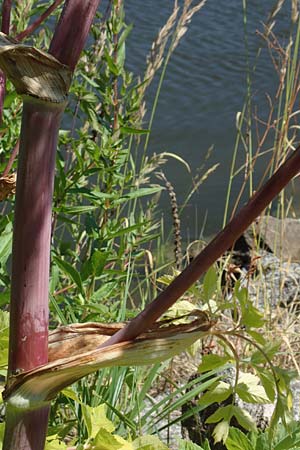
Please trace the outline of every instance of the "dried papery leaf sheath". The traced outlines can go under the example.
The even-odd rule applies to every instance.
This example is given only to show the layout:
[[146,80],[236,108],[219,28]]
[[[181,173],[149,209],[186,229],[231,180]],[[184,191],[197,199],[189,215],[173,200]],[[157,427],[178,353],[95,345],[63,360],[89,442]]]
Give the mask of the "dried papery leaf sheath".
[[24,97],[29,96],[31,100],[35,99],[38,101],[49,102],[64,107],[66,103],[71,80],[71,72],[69,68],[58,61],[52,56],[44,52],[33,47],[21,44],[16,42],[4,34],[0,32],[0,67],[15,86],[17,92]]
[[115,366],[146,365],[161,361],[170,358],[193,344],[196,340],[205,336],[213,324],[205,313],[201,311],[196,311],[192,314],[198,317],[189,323],[176,325],[160,322],[152,329],[133,341],[124,342],[103,348],[99,348],[100,344],[104,342],[113,334],[126,325],[124,324],[115,324],[111,325],[90,323],[84,324],[76,324],[60,328],[50,333],[49,340],[49,363],[38,368],[15,376],[11,376],[3,396],[10,406],[17,409],[33,409],[44,406],[50,402],[60,390],[81,378],[101,368]]
[[15,194],[16,186],[16,175],[15,173],[8,176],[0,177],[0,201],[2,201],[12,194]]

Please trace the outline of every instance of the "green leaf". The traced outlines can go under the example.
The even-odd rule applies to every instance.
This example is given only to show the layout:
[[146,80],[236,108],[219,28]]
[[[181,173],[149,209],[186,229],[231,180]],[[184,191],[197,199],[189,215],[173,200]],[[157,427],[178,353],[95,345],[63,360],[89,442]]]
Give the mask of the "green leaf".
[[62,271],[62,272],[70,277],[77,286],[82,294],[83,294],[83,289],[81,277],[78,271],[68,262],[57,257],[53,257],[53,259]]
[[159,440],[156,436],[149,435],[145,435],[138,438],[132,442],[133,448],[135,450],[168,450],[168,447]]
[[124,448],[123,444],[119,442],[117,438],[104,428],[100,428],[100,429],[95,437],[93,444],[93,449],[96,450],[118,450]]
[[79,73],[88,84],[97,89],[99,88],[98,82],[97,84],[94,80],[87,76],[81,71]]
[[282,439],[274,446],[274,450],[281,450],[294,449],[298,449],[300,446],[300,430],[299,428],[290,434],[289,434]]
[[72,388],[66,388],[62,390],[61,393],[67,397],[79,403],[81,403],[80,400],[77,395],[73,390]]
[[276,391],[275,386],[275,381],[272,373],[269,371],[263,368],[256,366],[255,365],[256,372],[265,390],[268,397],[272,403],[275,401],[275,395]]
[[209,387],[207,391],[202,395],[198,402],[199,405],[208,405],[216,402],[219,403],[227,399],[233,392],[233,387],[228,384],[222,381],[220,381],[215,384]]
[[95,250],[97,251],[94,251],[90,259],[87,260],[83,265],[81,271],[81,276],[83,281],[87,279],[87,278],[91,276],[95,277],[99,277],[102,273],[109,255],[107,252],[103,252],[99,250]]
[[[269,341],[266,346],[263,347],[263,352],[266,353],[268,357],[269,357],[271,361],[273,358],[278,352],[280,348],[281,344],[281,342],[277,341]],[[257,350],[252,354],[251,359],[251,363],[257,365],[257,364],[261,364],[266,362],[264,354],[261,351]]]
[[213,354],[208,354],[210,355],[205,355],[202,357],[202,361],[198,368],[198,372],[202,373],[211,370],[222,367],[224,365],[230,361],[231,361],[231,358],[227,355],[222,356]]
[[236,428],[232,427],[230,427],[228,438],[227,438],[225,443],[227,450],[255,450],[250,441],[244,433],[240,430]]
[[248,412],[241,408],[237,406],[233,406],[233,414],[236,418],[238,422],[244,429],[255,432],[257,431],[255,422]]
[[119,76],[120,74],[120,72],[118,68],[114,62],[113,58],[109,55],[108,51],[105,47],[104,54],[105,52],[105,59],[110,70],[115,76]]
[[178,450],[204,450],[204,448],[192,442],[184,440],[180,440]]
[[106,404],[102,404],[96,407],[91,407],[87,405],[82,405],[82,411],[84,420],[88,433],[89,438],[93,438],[97,435],[100,429],[105,430],[109,433],[113,432],[115,428],[113,424],[106,416]]
[[262,333],[258,332],[254,330],[247,330],[247,332],[259,345],[264,346],[266,345],[266,340]]
[[203,282],[203,290],[205,301],[208,302],[211,298],[217,289],[217,287],[218,277],[214,266],[211,266],[207,272],[206,273]]
[[239,301],[241,308],[242,319],[241,322],[244,325],[248,327],[258,328],[264,325],[264,318],[262,313],[254,306],[249,298],[247,288],[242,288],[240,289],[235,289],[235,294]]
[[67,445],[63,443],[57,439],[53,439],[55,440],[47,441],[45,446],[45,450],[65,450],[67,449]]
[[0,445],[1,443],[0,447],[2,450],[2,446],[4,438],[5,426],[5,422],[1,422],[3,423],[0,423]]
[[235,416],[240,425],[247,430],[252,431],[256,431],[256,426],[250,414],[241,408],[237,406],[233,405],[226,405],[228,406],[221,407],[210,416],[208,418],[205,423],[216,423],[222,420],[227,421],[229,424],[232,417]]
[[216,423],[222,420],[224,420],[230,422],[231,419],[233,415],[233,410],[234,406],[232,405],[228,405],[223,407],[218,408],[215,412],[206,419],[206,423]]
[[12,224],[8,223],[0,237],[0,263],[3,267],[6,263],[8,258],[11,254],[12,250]]
[[154,193],[160,192],[163,188],[160,186],[153,186],[155,187],[141,188],[140,188],[134,191],[132,191],[124,195],[123,194],[123,198],[129,199],[133,199],[146,196],[156,194]]
[[242,400],[248,403],[262,404],[271,403],[272,402],[267,395],[264,387],[259,384],[260,378],[250,373],[242,373],[239,377],[237,386],[236,387],[236,392]]
[[60,210],[61,213],[70,214],[83,214],[97,209],[99,207],[97,206],[87,205],[85,206],[63,206]]
[[225,442],[228,436],[229,428],[229,421],[225,420],[222,420],[221,422],[217,424],[213,431],[214,443],[221,442],[221,441]]
[[128,127],[123,127],[125,126],[121,127],[121,132],[125,134],[149,134],[150,132],[150,130],[144,129],[140,129]]
[[0,307],[2,307],[6,305],[10,302],[10,297],[11,293],[10,290],[6,290],[6,291],[0,293]]

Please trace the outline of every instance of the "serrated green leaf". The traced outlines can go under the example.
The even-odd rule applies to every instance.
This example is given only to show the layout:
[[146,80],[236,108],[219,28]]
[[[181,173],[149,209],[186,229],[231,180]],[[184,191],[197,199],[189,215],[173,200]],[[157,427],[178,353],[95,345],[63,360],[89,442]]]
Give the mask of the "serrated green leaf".
[[232,386],[228,385],[230,384],[220,381],[214,385],[208,388],[208,389],[200,398],[198,402],[199,405],[208,405],[214,403],[219,403],[225,400],[232,394],[233,390]]
[[105,429],[109,434],[113,432],[115,428],[113,424],[106,416],[106,405],[102,404],[96,407],[92,407],[84,404],[82,406],[82,412],[84,420],[88,433],[89,438],[94,438],[98,433],[100,429]]
[[120,442],[119,441],[116,436],[112,435],[108,430],[104,428],[100,428],[96,436],[95,437],[93,444],[93,449],[96,450],[120,450],[124,448],[124,445]]
[[222,420],[224,420],[230,422],[231,419],[233,415],[233,410],[234,406],[232,405],[228,405],[223,407],[218,408],[215,412],[206,419],[206,423],[216,423]]
[[255,432],[257,431],[255,422],[248,412],[243,409],[239,407],[234,405],[233,408],[233,414],[236,418],[239,424],[246,430]]
[[271,400],[269,399],[263,386],[259,385],[260,378],[250,373],[242,373],[239,377],[237,386],[236,387],[236,392],[242,400],[248,403],[262,404],[271,403]]
[[236,428],[232,427],[230,427],[228,438],[227,438],[225,443],[227,450],[255,450],[250,441],[244,433],[240,430]]
[[214,443],[221,442],[221,441],[225,442],[228,436],[229,428],[229,422],[226,420],[222,420],[221,422],[217,424],[213,431]]
[[230,361],[231,361],[231,358],[227,355],[222,356],[213,354],[209,354],[211,355],[205,355],[202,357],[202,361],[198,368],[198,372],[202,373],[211,370],[221,367]]
[[159,440],[158,437],[150,435],[145,435],[138,438],[132,442],[133,448],[135,450],[168,450],[168,447]]
[[178,450],[204,450],[204,448],[192,442],[184,440],[180,440]]

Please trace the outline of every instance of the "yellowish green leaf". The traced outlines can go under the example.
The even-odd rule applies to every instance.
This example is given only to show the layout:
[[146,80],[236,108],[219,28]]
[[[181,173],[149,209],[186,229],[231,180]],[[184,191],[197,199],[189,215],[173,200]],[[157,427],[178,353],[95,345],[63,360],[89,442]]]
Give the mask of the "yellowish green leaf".
[[248,403],[253,403],[260,404],[271,403],[271,401],[266,393],[264,386],[260,385],[260,381],[259,377],[253,374],[249,373],[242,373],[239,377],[237,386],[236,387],[236,391],[240,398],[244,401]]
[[198,402],[201,405],[208,405],[216,402],[219,403],[225,400],[232,394],[233,390],[232,386],[231,386],[227,383],[221,381],[209,387],[207,391],[202,395]]
[[140,437],[133,441],[133,449],[136,450],[169,450],[167,446],[159,440],[156,436],[148,435],[143,435],[145,436]]
[[221,422],[217,424],[213,431],[214,443],[221,442],[221,441],[225,442],[228,436],[229,428],[229,422],[226,420],[222,420]]
[[211,354],[209,355],[204,355],[202,359],[202,361],[199,367],[198,366],[198,371],[201,373],[221,367],[231,360],[231,358],[227,355],[222,356],[220,355]]
[[94,440],[93,445],[93,450],[133,450],[132,444],[125,441],[125,440],[118,436],[114,435],[111,434],[108,430],[104,428],[100,428],[97,433]]

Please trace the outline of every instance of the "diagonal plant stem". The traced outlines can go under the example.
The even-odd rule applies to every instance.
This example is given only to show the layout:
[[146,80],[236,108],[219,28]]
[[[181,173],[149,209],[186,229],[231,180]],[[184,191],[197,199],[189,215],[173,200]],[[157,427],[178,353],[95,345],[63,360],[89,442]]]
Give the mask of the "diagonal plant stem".
[[50,15],[63,1],[64,0],[55,0],[52,5],[48,6],[50,7],[30,25],[23,31],[16,36],[16,38],[19,42],[23,40],[34,32]]
[[201,275],[226,251],[231,248],[234,243],[240,236],[263,211],[287,184],[291,179],[299,173],[300,169],[300,145],[294,152],[259,191],[256,192],[250,199],[247,205],[242,208],[225,227],[204,249],[180,275],[174,279],[170,285],[151,303],[137,316],[129,322],[127,326],[114,335],[99,347],[104,347],[115,344],[120,342],[133,340],[140,334],[152,326],[157,319],[184,294],[189,287],[198,280]]

